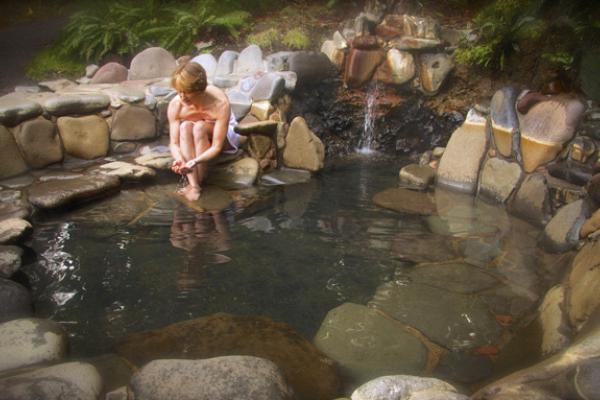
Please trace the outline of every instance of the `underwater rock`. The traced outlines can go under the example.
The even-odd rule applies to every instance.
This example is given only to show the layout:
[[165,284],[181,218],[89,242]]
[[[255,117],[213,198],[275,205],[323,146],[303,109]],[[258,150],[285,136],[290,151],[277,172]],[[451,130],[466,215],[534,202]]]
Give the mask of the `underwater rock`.
[[140,80],[164,77],[170,76],[176,68],[176,60],[170,52],[160,47],[152,47],[146,49],[135,55],[130,64],[128,79],[131,80]]
[[166,359],[151,361],[135,374],[131,382],[131,388],[136,398],[151,400],[170,399],[188,400],[197,399],[226,400],[234,399],[245,400],[263,399],[282,400],[290,400],[294,398],[293,392],[287,384],[279,368],[273,362],[261,358],[246,356],[226,356],[200,360],[172,360]]
[[521,184],[509,206],[510,211],[517,216],[527,220],[541,227],[545,226],[552,216],[551,211],[551,204],[549,191],[546,179],[543,174],[537,173],[527,174],[527,175]]
[[562,149],[564,144],[572,138],[585,109],[584,104],[579,100],[563,96],[554,96],[547,100],[539,102],[531,107],[526,114],[519,114],[521,137],[520,141],[524,170],[529,173],[534,171],[537,167],[555,159]]
[[9,278],[20,269],[21,265],[21,259],[23,254],[23,250],[17,246],[8,246],[0,245],[0,278]]
[[375,204],[381,207],[391,209],[398,212],[419,215],[431,215],[436,213],[436,206],[432,196],[428,193],[399,188],[391,188],[375,194],[372,200]]
[[41,168],[53,163],[61,161],[63,157],[61,140],[56,125],[44,118],[38,118],[21,123],[14,131],[14,137],[24,159],[29,166],[33,168]]
[[90,159],[107,156],[110,143],[110,134],[108,125],[104,119],[95,115],[80,117],[60,117],[57,121],[58,128],[66,153],[75,157],[89,160]]
[[119,178],[115,176],[85,176],[77,178],[64,180],[50,180],[32,185],[28,190],[29,196],[29,201],[35,206],[44,209],[52,209],[90,200],[102,196],[113,193],[119,190],[120,184]]
[[546,294],[542,303],[539,308],[539,320],[542,327],[542,335],[541,351],[544,356],[555,353],[563,349],[569,344],[571,331],[566,311],[565,290],[563,285],[558,285],[551,288]]
[[36,102],[29,100],[22,96],[16,95],[8,95],[0,97],[0,124],[8,126],[13,126],[18,124],[23,121],[39,116],[43,111],[41,105]]
[[200,359],[237,354],[241,354],[263,358],[271,361],[281,368],[287,381],[301,398],[307,400],[315,399],[324,400],[333,398],[337,395],[340,384],[336,369],[332,361],[315,348],[312,344],[292,330],[288,325],[274,322],[266,317],[238,316],[223,314],[216,314],[211,316],[174,324],[158,330],[142,332],[130,335],[127,339],[116,347],[118,353],[136,365],[141,366],[152,360],[165,357],[191,359]]
[[112,175],[117,176],[122,179],[129,180],[138,180],[155,177],[157,173],[151,168],[142,166],[119,161],[115,161],[110,163],[104,164],[99,167],[101,173],[111,176]]
[[0,125],[0,179],[12,177],[27,171],[28,167],[20,153],[13,135],[4,126]]
[[78,362],[69,362],[35,370],[0,379],[0,385],[3,389],[3,395],[6,399],[15,400],[27,400],[34,399],[55,400],[62,399],[95,400],[99,398],[102,388],[102,379],[94,367],[90,364]]
[[453,260],[458,257],[453,247],[453,242],[446,236],[437,235],[429,232],[425,233],[398,232],[392,240],[390,251],[391,255],[396,258],[413,262],[437,262]]
[[[486,131],[486,120],[482,117],[478,118],[470,111],[471,116],[453,133],[447,145],[440,162],[437,174],[437,181],[438,185],[446,186],[464,192],[471,193],[475,193],[481,163],[487,151],[488,145],[488,141]],[[465,149],[470,149],[466,153]]]
[[568,279],[568,287],[570,290],[568,296],[568,313],[571,324],[579,331],[588,320],[591,314],[597,309],[600,304],[600,296],[598,296],[600,289],[600,261],[600,241],[590,241],[585,244],[573,261],[572,267]]
[[540,244],[547,252],[558,253],[567,251],[575,247],[578,242],[580,230],[583,224],[590,214],[589,207],[584,200],[578,200],[564,206],[559,210],[545,227],[542,235],[540,239]]
[[0,278],[0,323],[13,320],[19,318],[25,318],[33,315],[32,300],[28,290],[21,285],[11,280]]
[[170,170],[171,167],[174,160],[170,152],[151,152],[138,157],[134,161],[138,164],[160,170],[166,171]]
[[67,347],[67,334],[59,324],[51,320],[30,318],[18,319],[0,324],[0,352],[4,355],[0,361],[0,372],[25,367],[44,362],[55,362],[61,359],[66,355]]
[[[419,264],[402,276],[407,279],[412,283],[427,285],[441,289],[463,294],[472,294],[492,288],[501,284],[500,280],[492,276],[479,268],[463,262],[458,261],[442,262]],[[396,277],[399,277],[397,273]]]
[[497,91],[493,96],[491,100],[490,109],[491,126],[495,144],[500,154],[506,157],[510,157],[514,155],[519,155],[519,122],[515,107],[518,94],[517,90],[512,87],[506,87]]
[[311,173],[305,170],[285,168],[280,168],[269,173],[261,176],[260,180],[261,184],[266,185],[290,185],[309,182],[311,178]]
[[509,162],[497,157],[489,158],[483,165],[479,179],[478,194],[485,197],[500,203],[505,203],[514,191],[523,176],[523,171],[518,163]]
[[154,115],[151,111],[144,107],[126,105],[118,109],[114,115],[111,126],[110,138],[113,140],[122,141],[148,139],[156,137],[157,128],[156,127],[156,120]]
[[249,156],[233,162],[210,166],[206,182],[223,188],[237,188],[251,186],[253,185],[257,178],[259,170],[259,166],[257,161]]
[[433,400],[437,399],[452,400],[469,400],[468,396],[459,393],[455,387],[439,379],[405,375],[396,375],[394,376],[383,376],[368,382],[359,387],[352,393],[351,400],[375,400],[379,399],[408,400],[414,399]]
[[366,306],[350,303],[346,303],[329,311],[314,339],[315,345],[338,364],[342,375],[347,385],[354,386],[383,375],[406,373],[420,374],[425,368],[427,362],[428,350],[416,337],[405,330],[402,325],[393,322]]
[[128,74],[128,69],[124,66],[116,62],[110,62],[101,66],[91,79],[90,83],[93,84],[119,83],[127,80]]
[[305,169],[312,172],[316,172],[320,170],[324,167],[325,150],[322,142],[309,128],[305,120],[301,117],[296,117],[291,123],[286,139],[286,143],[283,154],[283,161],[286,166],[292,168]]
[[400,182],[408,184],[414,185],[420,188],[426,188],[434,182],[436,171],[431,167],[427,165],[411,164],[405,166],[400,170],[399,174]]

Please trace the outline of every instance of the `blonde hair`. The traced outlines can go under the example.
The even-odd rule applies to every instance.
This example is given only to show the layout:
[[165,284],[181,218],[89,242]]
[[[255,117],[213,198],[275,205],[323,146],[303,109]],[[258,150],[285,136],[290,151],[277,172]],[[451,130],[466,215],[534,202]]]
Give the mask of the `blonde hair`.
[[207,85],[207,79],[205,70],[201,65],[195,62],[185,62],[177,67],[172,76],[171,83],[173,87],[178,91],[190,93],[197,92],[201,92],[205,90]]

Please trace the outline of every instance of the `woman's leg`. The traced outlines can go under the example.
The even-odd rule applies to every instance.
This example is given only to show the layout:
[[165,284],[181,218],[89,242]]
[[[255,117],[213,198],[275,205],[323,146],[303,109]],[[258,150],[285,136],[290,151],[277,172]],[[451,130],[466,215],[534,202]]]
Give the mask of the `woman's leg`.
[[[195,123],[190,121],[183,121],[180,125],[180,149],[185,162],[186,162],[196,157],[196,151],[194,141],[193,132]],[[199,187],[197,170],[194,168],[192,171],[186,174],[189,185],[181,190],[181,194],[185,194],[192,188]]]
[[[209,149],[211,145],[210,139],[212,131],[214,128],[214,124],[201,121],[199,121],[194,124],[193,132],[193,136],[195,147],[195,154],[199,155]],[[206,175],[207,167],[207,163],[198,163],[195,169],[197,174],[198,184],[201,185]]]

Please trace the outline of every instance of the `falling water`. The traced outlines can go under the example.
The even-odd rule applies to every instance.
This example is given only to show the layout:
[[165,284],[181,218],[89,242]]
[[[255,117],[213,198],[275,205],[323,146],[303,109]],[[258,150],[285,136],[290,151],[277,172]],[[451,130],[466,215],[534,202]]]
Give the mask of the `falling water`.
[[357,152],[361,154],[371,154],[376,151],[372,148],[374,137],[374,133],[377,104],[377,99],[379,90],[377,81],[374,80],[370,82],[367,89],[365,109],[365,114],[363,134],[359,141],[359,145]]

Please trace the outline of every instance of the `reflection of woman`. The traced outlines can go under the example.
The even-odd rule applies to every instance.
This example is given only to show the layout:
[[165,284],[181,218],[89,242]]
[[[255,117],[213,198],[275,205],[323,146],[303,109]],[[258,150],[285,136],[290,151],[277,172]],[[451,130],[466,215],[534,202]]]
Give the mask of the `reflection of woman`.
[[170,241],[173,246],[190,252],[198,253],[196,250],[200,250],[199,253],[226,251],[230,249],[229,235],[226,220],[222,212],[196,213],[186,213],[176,210],[171,228]]

